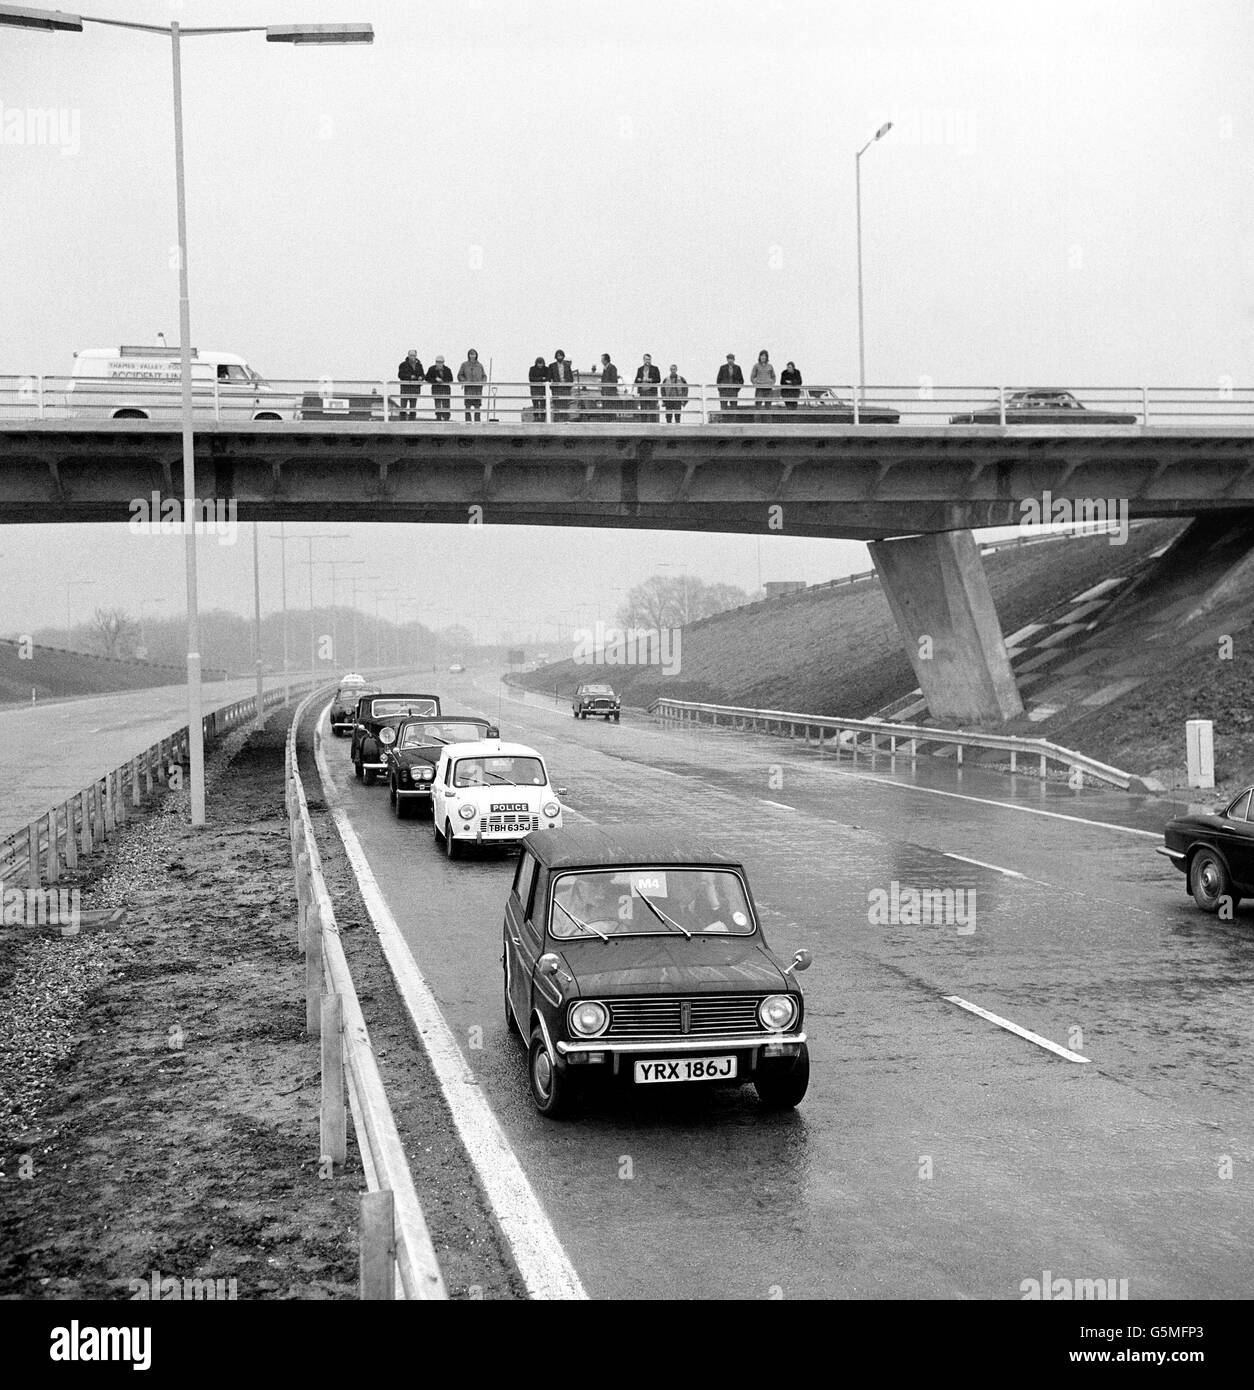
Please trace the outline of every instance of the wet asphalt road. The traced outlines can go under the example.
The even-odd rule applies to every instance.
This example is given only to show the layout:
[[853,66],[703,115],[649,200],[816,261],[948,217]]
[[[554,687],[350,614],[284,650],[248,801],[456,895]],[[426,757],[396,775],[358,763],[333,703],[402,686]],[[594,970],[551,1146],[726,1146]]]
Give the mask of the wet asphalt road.
[[[676,816],[745,859],[769,941],[781,956],[809,946],[816,963],[803,977],[813,1070],[809,1095],[794,1114],[762,1114],[751,1089],[666,1088],[588,1105],[572,1122],[544,1121],[531,1107],[522,1045],[506,1033],[502,1016],[501,919],[515,858],[447,862],[433,844],[429,821],[395,821],[384,789],[354,783],[345,742],[325,736],[329,762],[384,895],[589,1293],[599,1297],[1022,1297],[1021,1281],[1042,1277],[1128,1279],[1131,1298],[1238,1298],[1254,1293],[1253,1062],[1254,906],[1224,924],[1194,909],[1179,874],[1156,854],[1164,807],[1100,791],[1076,792],[969,770],[823,757],[787,741],[725,733],[671,733],[628,713],[621,725],[572,720],[568,709],[531,697],[499,706],[503,735],[538,747],[574,811],[597,822]],[[974,890],[962,923],[873,925],[869,895],[901,888]],[[443,676],[446,709],[498,714],[494,679]],[[954,994],[1091,1059],[1072,1063],[944,1000]]]

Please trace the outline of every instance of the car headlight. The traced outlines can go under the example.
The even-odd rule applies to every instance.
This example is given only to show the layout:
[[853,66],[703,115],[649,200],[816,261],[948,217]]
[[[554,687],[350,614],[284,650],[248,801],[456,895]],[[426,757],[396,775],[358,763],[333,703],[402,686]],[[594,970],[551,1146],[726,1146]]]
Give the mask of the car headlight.
[[609,1013],[604,1004],[594,1000],[578,1002],[571,1007],[568,1017],[571,1032],[582,1037],[594,1037],[605,1031],[609,1022]]
[[434,775],[434,769],[430,767],[425,767],[414,773],[415,778],[425,781],[429,781],[433,779]]
[[379,738],[382,743],[389,746],[395,741],[396,733],[394,729],[390,727],[384,727],[379,734]]
[[794,1023],[797,1016],[797,1005],[793,996],[786,994],[775,994],[763,999],[758,1008],[758,1017],[763,1027],[767,1030],[781,1032],[786,1030]]
[[559,803],[555,801],[551,801],[544,804],[541,809],[544,817],[550,819],[554,819],[560,814],[561,808]]
[[468,821],[474,818],[478,814],[477,809],[473,804],[463,804],[458,809],[458,813],[461,819]]

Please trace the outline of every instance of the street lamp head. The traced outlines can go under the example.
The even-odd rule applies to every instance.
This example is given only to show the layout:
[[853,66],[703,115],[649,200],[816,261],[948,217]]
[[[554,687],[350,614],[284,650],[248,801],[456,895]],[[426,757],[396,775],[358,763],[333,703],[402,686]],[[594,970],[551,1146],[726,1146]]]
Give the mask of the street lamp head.
[[0,27],[12,27],[42,29],[50,31],[60,30],[82,32],[83,22],[79,16],[56,11],[7,6],[0,6]]
[[878,140],[888,133],[892,127],[893,122],[889,121],[881,125],[875,134],[874,139]]
[[266,27],[266,38],[268,42],[282,42],[294,44],[368,44],[374,41],[373,27],[367,23],[348,24],[298,25],[276,25]]

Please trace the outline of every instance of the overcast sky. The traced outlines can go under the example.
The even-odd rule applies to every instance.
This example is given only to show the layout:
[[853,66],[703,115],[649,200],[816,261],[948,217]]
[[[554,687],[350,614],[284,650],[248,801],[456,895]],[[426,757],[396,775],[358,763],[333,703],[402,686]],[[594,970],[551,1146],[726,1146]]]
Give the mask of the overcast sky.
[[[727,350],[747,364],[763,345],[814,380],[851,382],[857,375],[853,152],[887,119],[895,129],[862,158],[868,381],[915,388],[920,384],[1250,385],[1254,324],[1254,19],[1245,0],[1023,4],[1002,0],[850,3],[539,0],[92,1],[96,16],[191,24],[370,21],[377,37],[370,48],[289,48],[256,35],[198,38],[183,45],[191,300],[195,344],[238,351],[269,377],[389,377],[409,346],[457,365],[473,345],[503,381],[560,347],[582,368],[606,350],[629,376],[646,350],[694,382],[710,379]],[[0,143],[0,373],[68,373],[75,348],[178,338],[169,42],[88,24],[81,35],[0,30],[0,120],[25,107],[62,110],[64,145]],[[520,606],[549,619],[580,601],[612,613],[614,593],[669,562],[709,579],[756,586],[760,542],[744,537],[488,528],[468,566],[465,528],[357,527],[331,553],[367,560],[356,572],[407,586],[415,604],[497,629]],[[130,538],[122,527],[0,529],[0,632],[65,620],[65,576],[93,582],[70,591],[76,617],[97,601],[176,613],[183,596],[180,543]],[[862,545],[771,537],[761,540],[761,578],[816,580],[868,566]],[[202,605],[247,608],[251,602],[250,548],[204,546]],[[264,606],[277,604],[278,545],[266,542]]]

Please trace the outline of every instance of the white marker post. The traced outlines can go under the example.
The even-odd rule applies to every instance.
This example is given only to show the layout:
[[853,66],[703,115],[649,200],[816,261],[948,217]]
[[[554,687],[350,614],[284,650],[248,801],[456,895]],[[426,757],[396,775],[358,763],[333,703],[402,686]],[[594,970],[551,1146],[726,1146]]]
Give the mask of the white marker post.
[[1191,788],[1210,789],[1215,788],[1213,738],[1213,720],[1194,719],[1186,722],[1187,785]]

